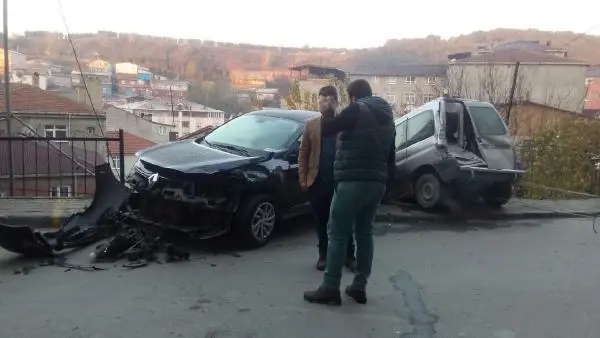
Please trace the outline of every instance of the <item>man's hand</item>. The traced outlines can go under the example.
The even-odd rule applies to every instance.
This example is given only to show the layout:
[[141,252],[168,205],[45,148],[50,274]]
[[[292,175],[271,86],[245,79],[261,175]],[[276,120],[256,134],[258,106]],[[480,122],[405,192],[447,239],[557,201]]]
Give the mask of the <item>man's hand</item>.
[[301,190],[303,191],[307,191],[308,189],[307,184],[305,182],[301,182],[303,183],[300,183]]

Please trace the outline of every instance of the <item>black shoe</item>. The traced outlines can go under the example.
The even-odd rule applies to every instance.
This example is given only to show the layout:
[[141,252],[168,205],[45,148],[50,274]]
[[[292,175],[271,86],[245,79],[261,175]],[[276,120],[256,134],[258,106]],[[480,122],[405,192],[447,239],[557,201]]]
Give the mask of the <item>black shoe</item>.
[[324,271],[326,267],[326,258],[322,257],[320,257],[317,262],[316,265],[316,269],[320,271]]
[[334,305],[338,306],[341,305],[341,296],[339,290],[325,288],[320,286],[318,289],[311,291],[306,291],[304,294],[304,300],[305,300],[311,303],[315,303],[329,305]]
[[357,264],[356,259],[352,257],[353,258],[348,258],[345,263],[345,265],[352,273],[356,272]]
[[367,302],[366,291],[361,289],[355,288],[350,285],[350,286],[346,287],[345,292],[345,294],[354,299],[357,303],[362,304],[366,304]]

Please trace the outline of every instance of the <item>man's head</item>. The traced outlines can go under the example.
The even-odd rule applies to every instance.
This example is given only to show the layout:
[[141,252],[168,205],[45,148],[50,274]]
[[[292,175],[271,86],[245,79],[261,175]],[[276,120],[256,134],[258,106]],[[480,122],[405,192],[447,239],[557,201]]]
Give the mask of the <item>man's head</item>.
[[358,79],[353,81],[348,85],[347,90],[349,99],[351,103],[355,102],[359,99],[372,96],[372,90],[369,84],[366,80],[362,79]]
[[333,115],[338,105],[338,100],[337,89],[332,86],[325,86],[320,89],[318,95],[319,110],[322,114],[327,115]]

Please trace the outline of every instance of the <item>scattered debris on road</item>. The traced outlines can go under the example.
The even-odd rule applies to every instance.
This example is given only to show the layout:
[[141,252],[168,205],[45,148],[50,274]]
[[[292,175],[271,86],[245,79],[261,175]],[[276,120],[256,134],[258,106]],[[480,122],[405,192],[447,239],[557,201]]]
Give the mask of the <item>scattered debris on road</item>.
[[[90,256],[92,262],[97,263],[113,262],[124,258],[129,261],[122,266],[132,269],[146,266],[150,262],[160,262],[157,253],[164,252],[166,262],[189,260],[190,254],[176,247],[170,239],[177,236],[174,230],[163,228],[158,223],[137,222],[128,209],[130,191],[115,178],[108,163],[96,167],[96,193],[90,206],[85,211],[69,216],[57,231],[44,232],[36,231],[27,226],[16,226],[0,223],[0,247],[12,252],[28,257],[51,259],[43,263],[44,266],[59,266],[72,270],[92,271],[105,270],[94,266],[84,266],[67,263],[65,258],[59,256],[67,250],[80,248],[105,239],[109,240],[97,246]],[[21,271],[24,275],[29,272]]]

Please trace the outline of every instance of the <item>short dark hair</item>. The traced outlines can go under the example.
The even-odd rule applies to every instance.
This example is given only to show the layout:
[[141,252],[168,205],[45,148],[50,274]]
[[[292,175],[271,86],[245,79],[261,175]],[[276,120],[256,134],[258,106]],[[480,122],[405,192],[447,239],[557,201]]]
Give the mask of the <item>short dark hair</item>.
[[337,102],[338,98],[337,89],[333,86],[329,85],[330,86],[325,86],[320,89],[318,93],[319,96],[326,96],[324,97],[332,96]]
[[360,99],[366,97],[372,96],[372,90],[370,84],[366,80],[362,79],[358,79],[351,82],[347,87],[348,96],[356,99]]

